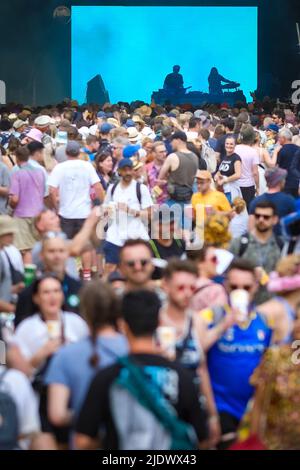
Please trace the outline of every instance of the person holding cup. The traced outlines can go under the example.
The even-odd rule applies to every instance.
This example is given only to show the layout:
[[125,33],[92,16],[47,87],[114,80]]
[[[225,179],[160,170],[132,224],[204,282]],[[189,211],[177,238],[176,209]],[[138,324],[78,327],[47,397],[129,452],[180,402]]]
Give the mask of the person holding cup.
[[[48,421],[47,414],[47,397],[46,388],[44,384],[44,378],[52,357],[63,344],[75,342],[88,335],[88,327],[84,320],[76,314],[68,312],[62,311],[62,307],[64,296],[60,280],[55,275],[47,274],[35,280],[32,286],[33,298],[34,303],[37,307],[36,314],[22,321],[16,329],[10,343],[8,355],[9,360],[12,366],[19,369],[22,363],[22,370],[26,370],[28,375],[32,377],[33,386],[37,393],[40,399],[40,415],[43,433],[49,449],[56,449],[56,441],[54,437],[55,430]],[[63,437],[61,435],[57,435],[58,441]],[[63,442],[65,442],[64,435]]]
[[202,311],[200,315],[203,321],[202,330],[199,325],[199,333],[204,350],[207,351],[207,363],[222,429],[222,438],[219,444],[220,449],[229,447],[236,437],[236,431],[247,407],[247,403],[254,393],[254,389],[249,383],[251,375],[260,362],[265,350],[269,347],[276,335],[276,327],[271,328],[265,315],[261,313],[254,303],[254,297],[258,287],[256,276],[255,266],[249,261],[241,259],[235,259],[229,268],[225,285],[228,296],[228,303],[224,306],[213,307]]

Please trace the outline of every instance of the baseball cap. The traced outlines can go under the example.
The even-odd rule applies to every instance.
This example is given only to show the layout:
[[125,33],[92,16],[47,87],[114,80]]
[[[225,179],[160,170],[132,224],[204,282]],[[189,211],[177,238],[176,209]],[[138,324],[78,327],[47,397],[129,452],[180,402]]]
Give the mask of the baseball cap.
[[187,134],[186,136],[185,132],[181,131],[175,131],[177,132],[173,133],[170,140],[178,139],[184,142],[187,142]]
[[103,123],[100,127],[100,132],[104,134],[108,134],[115,126],[111,125],[113,124],[107,123]]
[[129,145],[125,147],[124,146],[123,153],[123,157],[128,159],[130,158],[138,152],[139,149],[140,151],[141,146],[139,145]]
[[125,124],[125,127],[135,127],[135,123],[132,119],[128,119]]
[[80,146],[78,142],[74,141],[69,141],[66,147],[66,154],[69,156],[75,156],[75,157],[79,155],[80,151]]
[[133,163],[131,159],[129,158],[122,158],[124,159],[120,160],[118,167],[118,169],[121,169],[125,167],[133,168]]
[[275,124],[269,124],[266,129],[266,130],[270,130],[277,133],[279,132],[279,127]]
[[196,179],[200,179],[211,180],[212,178],[211,173],[209,171],[205,170],[198,170],[196,174]]
[[103,111],[101,111],[97,113],[97,117],[100,118],[106,118],[107,117],[105,112]]

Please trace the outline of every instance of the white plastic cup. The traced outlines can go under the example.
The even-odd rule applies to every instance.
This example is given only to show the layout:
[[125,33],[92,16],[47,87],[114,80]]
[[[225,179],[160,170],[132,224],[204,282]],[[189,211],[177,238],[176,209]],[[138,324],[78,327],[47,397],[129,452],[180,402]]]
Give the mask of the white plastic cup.
[[175,328],[167,326],[160,326],[162,327],[158,327],[156,334],[157,339],[159,347],[160,347],[163,352],[170,360],[174,360],[176,356],[176,332]]
[[49,339],[58,339],[61,335],[61,322],[58,320],[50,320],[46,322],[47,326]]
[[246,320],[248,316],[249,302],[249,294],[246,290],[240,289],[236,289],[238,290],[233,290],[230,294],[230,305],[235,309],[239,311],[239,315],[238,320],[242,322]]

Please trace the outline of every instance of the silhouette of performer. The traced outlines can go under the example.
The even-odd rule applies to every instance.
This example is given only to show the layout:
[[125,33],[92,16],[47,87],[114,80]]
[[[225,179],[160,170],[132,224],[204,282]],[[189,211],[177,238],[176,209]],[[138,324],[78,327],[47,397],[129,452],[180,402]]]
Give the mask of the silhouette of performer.
[[183,87],[183,76],[179,73],[180,69],[180,65],[174,65],[173,68],[173,73],[168,74],[165,79],[164,82],[163,89],[173,94],[179,93],[185,91]]
[[222,82],[233,85],[235,85],[235,82],[231,82],[233,81],[227,79],[220,75],[217,69],[218,68],[213,67],[210,72],[210,74],[208,78],[209,86],[209,93],[211,94],[218,95],[223,93],[223,88],[228,88],[228,85],[222,85],[221,81]]

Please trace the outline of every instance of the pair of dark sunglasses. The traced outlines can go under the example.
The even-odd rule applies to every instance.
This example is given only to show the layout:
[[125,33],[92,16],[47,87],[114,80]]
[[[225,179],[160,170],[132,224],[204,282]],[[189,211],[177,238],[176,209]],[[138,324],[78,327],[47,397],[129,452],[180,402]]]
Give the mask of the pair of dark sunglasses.
[[141,259],[139,260],[131,260],[124,262],[125,265],[131,268],[134,268],[138,262],[143,268],[151,263],[151,260],[149,259]]

